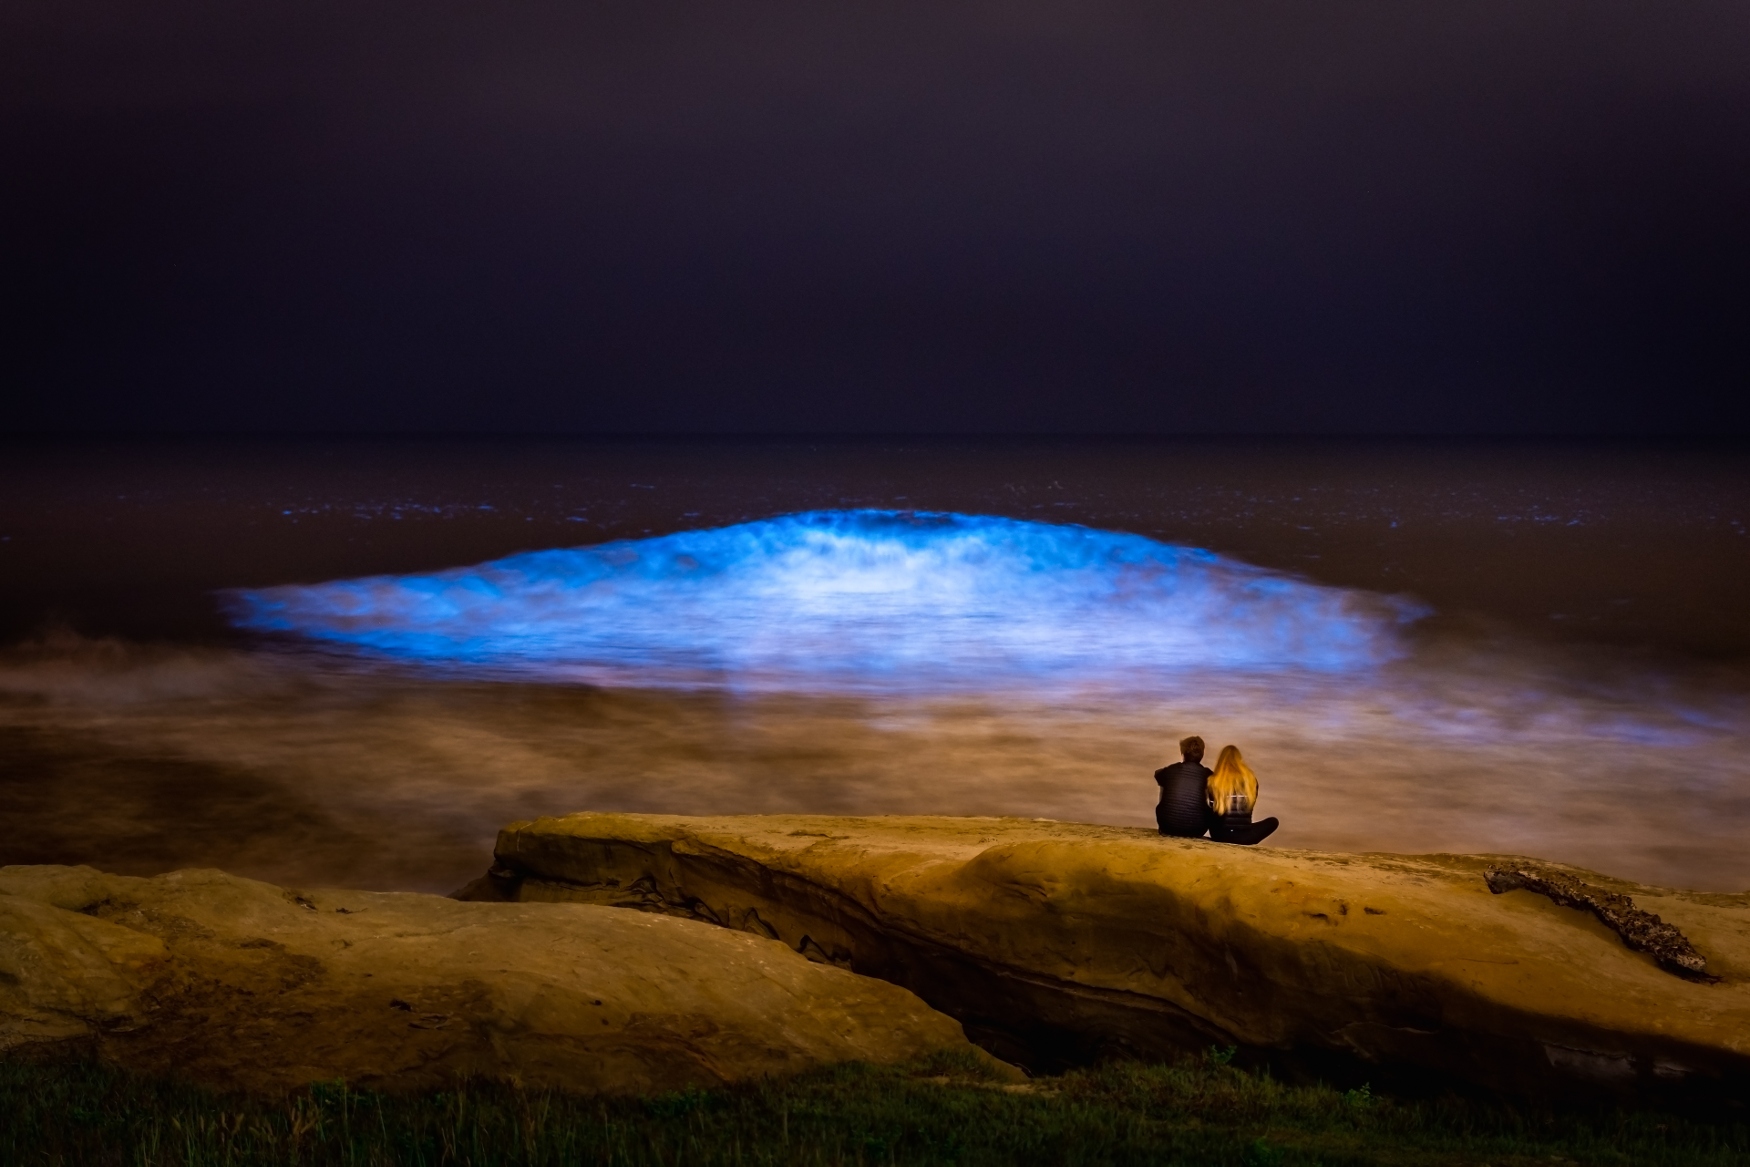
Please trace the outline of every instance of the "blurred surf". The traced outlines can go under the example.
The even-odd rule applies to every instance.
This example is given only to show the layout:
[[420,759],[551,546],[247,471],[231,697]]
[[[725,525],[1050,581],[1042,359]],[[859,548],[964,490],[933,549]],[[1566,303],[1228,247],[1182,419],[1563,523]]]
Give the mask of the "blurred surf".
[[458,673],[630,685],[721,684],[738,689],[911,693],[1037,689],[1092,684],[1140,689],[1181,678],[1187,669],[1359,671],[1402,655],[1397,628],[1427,611],[1410,600],[1321,586],[1215,555],[1130,534],[988,516],[860,510],[823,511],[592,547],[537,552],[438,574],[380,577],[232,593],[233,616],[243,628],[286,633]]

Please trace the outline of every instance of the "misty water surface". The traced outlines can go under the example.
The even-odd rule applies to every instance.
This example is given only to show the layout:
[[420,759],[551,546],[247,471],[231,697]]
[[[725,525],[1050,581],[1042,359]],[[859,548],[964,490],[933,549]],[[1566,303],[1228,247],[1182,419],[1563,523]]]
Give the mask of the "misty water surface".
[[[136,460],[123,494],[157,491],[148,501],[102,500],[65,463],[38,465],[36,487],[61,508],[20,533],[61,551],[40,553],[84,608],[21,633],[0,664],[7,862],[84,862],[130,872],[201,863],[281,881],[450,890],[481,871],[496,827],[520,817],[577,810],[997,814],[1150,825],[1154,770],[1185,732],[1242,745],[1263,781],[1259,811],[1284,820],[1271,845],[1358,850],[1516,852],[1566,860],[1633,878],[1731,891],[1750,886],[1742,839],[1750,816],[1750,708],[1735,660],[1742,616],[1715,600],[1745,578],[1738,465],[1636,464],[1558,451],[1534,467],[1489,453],[1262,451],[1238,471],[1211,456],[1186,486],[1147,448],[995,451],[860,449],[830,457],[772,450],[523,450],[517,459],[418,451],[385,458],[282,450],[279,482],[206,451],[205,467]],[[181,557],[131,551],[125,523],[107,550],[77,538],[115,515],[133,516]],[[813,545],[782,515],[862,506],[903,513],[875,519],[815,518]],[[348,551],[347,543],[396,524],[423,526],[417,555],[387,537]],[[1464,586],[1463,562],[1527,575]],[[1536,618],[1490,595],[1559,599]],[[128,571],[153,604],[124,603]],[[997,521],[909,518],[917,509]],[[1664,558],[1651,569],[1601,550]]]

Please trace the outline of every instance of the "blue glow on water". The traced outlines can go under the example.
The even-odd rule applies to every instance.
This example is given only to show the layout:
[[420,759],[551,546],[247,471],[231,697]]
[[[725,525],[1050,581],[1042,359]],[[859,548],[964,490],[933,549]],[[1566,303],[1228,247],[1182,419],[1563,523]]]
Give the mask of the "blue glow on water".
[[1297,670],[1334,674],[1370,669],[1401,654],[1400,627],[1426,611],[1402,598],[1321,586],[1191,548],[1129,534],[987,516],[857,510],[823,511],[590,547],[536,552],[425,575],[383,576],[231,593],[232,618],[244,628],[299,636],[383,658],[466,673],[647,685],[719,684],[739,688],[930,691],[1095,684],[1148,688],[1199,672]]

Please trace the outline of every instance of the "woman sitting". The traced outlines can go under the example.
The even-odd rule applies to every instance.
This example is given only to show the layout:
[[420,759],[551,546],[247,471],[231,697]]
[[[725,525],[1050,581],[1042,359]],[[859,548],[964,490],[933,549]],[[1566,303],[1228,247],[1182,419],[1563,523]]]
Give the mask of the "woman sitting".
[[1207,798],[1210,814],[1210,837],[1215,841],[1247,845],[1256,844],[1271,834],[1280,825],[1274,816],[1254,823],[1251,818],[1259,790],[1256,775],[1242,758],[1237,746],[1227,745],[1220,753],[1214,770],[1207,780]]

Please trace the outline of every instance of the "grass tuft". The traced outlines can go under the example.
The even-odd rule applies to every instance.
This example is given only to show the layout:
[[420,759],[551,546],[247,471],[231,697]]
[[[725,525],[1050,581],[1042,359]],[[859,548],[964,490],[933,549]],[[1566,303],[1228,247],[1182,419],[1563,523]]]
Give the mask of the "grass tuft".
[[972,1057],[940,1057],[907,1067],[846,1066],[723,1090],[689,1090],[646,1098],[605,1099],[479,1081],[432,1093],[397,1095],[323,1083],[278,1101],[227,1096],[168,1081],[136,1077],[89,1063],[0,1063],[0,1163],[199,1167],[245,1164],[332,1165],[336,1167],[496,1165],[687,1165],[1065,1164],[1178,1164],[1291,1167],[1375,1164],[1512,1167],[1563,1162],[1644,1167],[1750,1164],[1750,1126],[1735,1117],[1713,1121],[1643,1110],[1556,1110],[1448,1098],[1405,1100],[1358,1089],[1290,1085],[1232,1066],[1230,1051],[1213,1051],[1202,1059],[1171,1065],[1116,1062],[1018,1086],[998,1080]]

